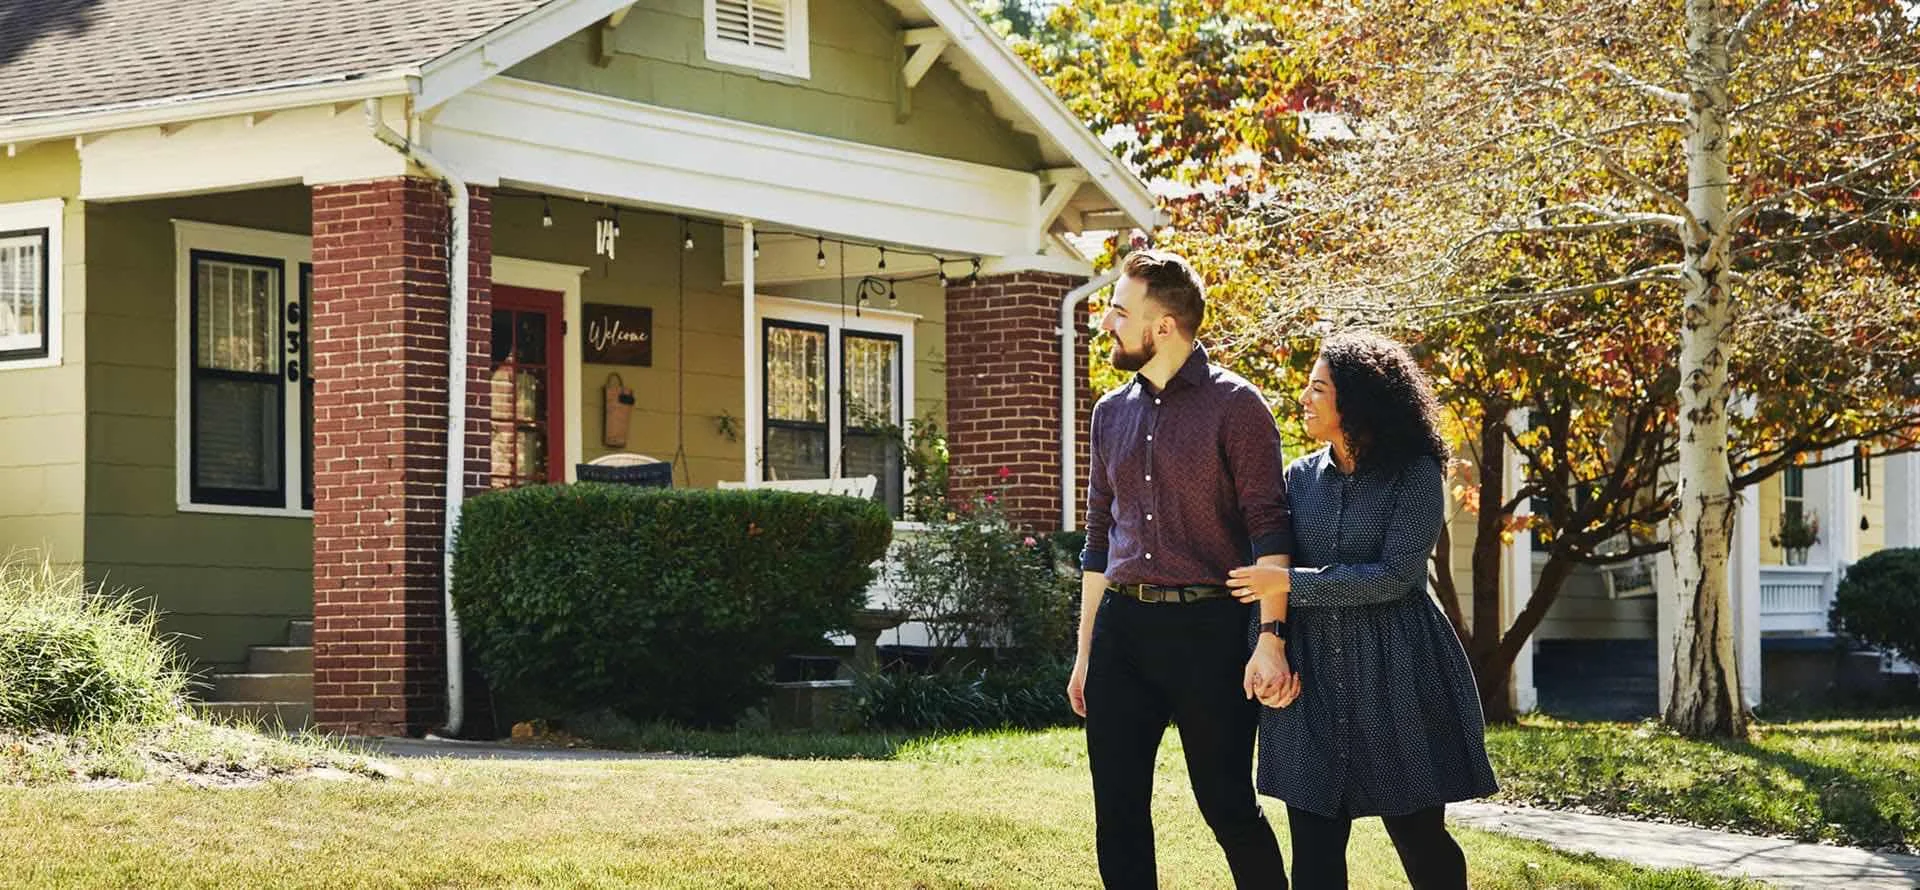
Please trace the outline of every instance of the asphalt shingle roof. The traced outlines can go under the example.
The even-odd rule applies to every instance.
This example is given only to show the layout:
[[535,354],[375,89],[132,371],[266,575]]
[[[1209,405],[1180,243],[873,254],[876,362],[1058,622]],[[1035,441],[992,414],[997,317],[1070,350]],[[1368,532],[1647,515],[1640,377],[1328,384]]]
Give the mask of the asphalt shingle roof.
[[213,94],[240,93],[290,85],[353,80],[424,64],[542,5],[546,0],[0,0],[0,123],[104,109],[158,104]]

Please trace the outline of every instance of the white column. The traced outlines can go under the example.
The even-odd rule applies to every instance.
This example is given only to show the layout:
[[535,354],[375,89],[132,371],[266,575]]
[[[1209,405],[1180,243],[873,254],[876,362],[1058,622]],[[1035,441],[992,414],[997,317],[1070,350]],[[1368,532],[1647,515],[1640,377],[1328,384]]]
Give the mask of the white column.
[[1906,453],[1885,458],[1885,479],[1881,482],[1885,504],[1885,545],[1890,548],[1899,547],[1911,548],[1920,547],[1920,453]]
[[1761,527],[1758,490],[1751,486],[1735,495],[1742,499],[1735,520],[1729,569],[1735,624],[1735,645],[1743,700],[1749,708],[1759,707],[1762,687],[1760,566]]
[[741,279],[743,306],[743,344],[743,393],[744,463],[742,480],[750,486],[760,481],[759,449],[761,441],[761,377],[759,365],[760,339],[755,301],[756,267],[754,225],[751,220],[742,220]]
[[[1518,615],[1530,603],[1535,585],[1530,534],[1516,533],[1513,542],[1506,547],[1505,576],[1501,601],[1501,632],[1512,627]],[[1534,680],[1535,637],[1530,635],[1524,642],[1515,660],[1510,680],[1512,703],[1516,712],[1525,713],[1537,710],[1538,698]],[[1523,484],[1524,458],[1510,444],[1505,447],[1504,491],[1503,498],[1511,498]],[[1510,413],[1508,422],[1515,430],[1526,430],[1529,424],[1528,410],[1518,409]]]
[[1859,498],[1853,487],[1853,468],[1851,459],[1846,457],[1854,451],[1851,445],[1834,448],[1826,457],[1840,461],[1818,469],[1824,480],[1824,497],[1819,503],[1821,538],[1828,557],[1827,564],[1836,570],[1856,560],[1858,525],[1860,517]]

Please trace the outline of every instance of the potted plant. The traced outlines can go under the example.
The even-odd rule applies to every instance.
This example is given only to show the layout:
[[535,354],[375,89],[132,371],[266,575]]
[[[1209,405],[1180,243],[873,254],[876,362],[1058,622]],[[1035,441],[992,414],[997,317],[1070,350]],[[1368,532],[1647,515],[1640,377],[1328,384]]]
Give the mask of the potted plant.
[[1782,515],[1776,534],[1771,539],[1773,544],[1785,551],[1787,565],[1798,566],[1807,564],[1809,549],[1820,540],[1820,529],[1818,516],[1814,513],[1787,513]]

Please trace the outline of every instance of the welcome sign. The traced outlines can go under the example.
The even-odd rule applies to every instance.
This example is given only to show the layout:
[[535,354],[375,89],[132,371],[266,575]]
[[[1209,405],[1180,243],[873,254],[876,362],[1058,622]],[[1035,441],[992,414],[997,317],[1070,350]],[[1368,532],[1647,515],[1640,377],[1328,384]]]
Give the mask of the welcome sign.
[[651,366],[651,308],[589,303],[583,305],[584,321],[581,333],[583,340],[583,359],[584,363]]

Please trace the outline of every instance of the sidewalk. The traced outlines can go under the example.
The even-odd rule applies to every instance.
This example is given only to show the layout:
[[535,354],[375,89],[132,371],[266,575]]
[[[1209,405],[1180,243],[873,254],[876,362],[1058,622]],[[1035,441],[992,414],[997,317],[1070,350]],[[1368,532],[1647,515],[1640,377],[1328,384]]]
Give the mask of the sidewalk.
[[1542,842],[1559,849],[1590,854],[1656,868],[1693,868],[1720,876],[1754,878],[1780,887],[1858,890],[1914,890],[1920,886],[1920,856],[1892,854],[1729,833],[1686,826],[1634,821],[1604,816],[1474,802],[1448,805],[1447,814],[1451,822]]

